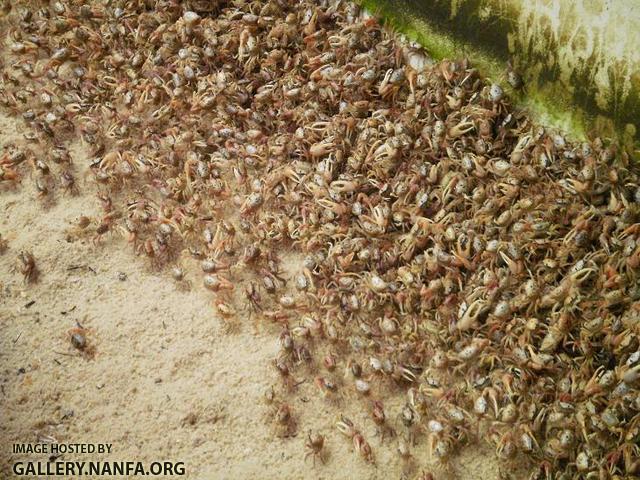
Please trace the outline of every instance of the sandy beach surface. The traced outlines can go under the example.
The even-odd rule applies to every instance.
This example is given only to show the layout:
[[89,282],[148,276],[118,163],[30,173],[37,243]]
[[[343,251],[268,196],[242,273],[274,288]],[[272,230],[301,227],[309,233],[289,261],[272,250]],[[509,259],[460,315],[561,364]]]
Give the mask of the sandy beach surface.
[[[396,438],[381,439],[366,412],[366,399],[343,397],[333,400],[323,399],[313,385],[304,382],[291,394],[284,394],[272,363],[278,352],[277,327],[250,319],[248,311],[240,309],[238,327],[229,333],[212,309],[212,297],[201,285],[195,260],[179,259],[187,274],[184,281],[177,284],[167,271],[153,270],[145,260],[136,256],[124,238],[111,233],[95,239],[94,233],[76,232],[72,227],[80,216],[99,216],[100,205],[92,181],[79,179],[77,194],[57,194],[45,203],[37,197],[33,180],[26,176],[16,188],[4,188],[0,193],[0,234],[9,244],[0,258],[0,461],[3,478],[11,478],[10,465],[21,459],[46,461],[46,455],[12,455],[12,443],[112,443],[110,455],[66,455],[60,460],[182,461],[189,479],[388,479],[415,478],[423,472],[433,472],[434,478],[501,479],[494,453],[489,447],[469,446],[455,456],[452,473],[439,472],[430,465],[424,438],[404,461],[396,452]],[[352,419],[369,439],[376,459],[375,466],[364,462],[334,425],[342,413]],[[280,400],[289,403],[297,425],[294,437],[280,438],[274,428],[274,407],[265,401],[265,392],[274,387]],[[16,258],[22,250],[32,251],[40,274],[37,283],[26,285],[16,267]],[[310,430],[326,436],[326,464],[305,456],[305,440]],[[21,120],[0,116],[0,144],[22,143]],[[398,415],[406,396],[400,390],[392,401],[386,401],[390,425],[402,432]],[[71,332],[79,326],[85,327],[91,354],[79,352],[70,342]],[[87,162],[80,144],[71,147],[77,178],[82,179]]]

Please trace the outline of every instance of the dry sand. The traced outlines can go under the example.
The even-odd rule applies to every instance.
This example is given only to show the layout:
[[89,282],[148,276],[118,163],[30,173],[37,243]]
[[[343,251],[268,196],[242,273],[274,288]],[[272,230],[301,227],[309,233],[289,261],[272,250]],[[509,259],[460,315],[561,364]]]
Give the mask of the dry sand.
[[[271,386],[282,387],[271,362],[278,352],[277,327],[265,324],[258,325],[241,311],[239,330],[228,334],[212,309],[210,294],[203,289],[193,261],[182,259],[193,288],[188,290],[176,284],[167,272],[152,272],[146,260],[136,257],[124,239],[109,233],[96,244],[90,235],[69,238],[68,229],[80,215],[98,216],[100,207],[93,184],[82,176],[82,146],[72,148],[79,187],[78,195],[55,194],[49,204],[37,199],[32,179],[26,174],[18,188],[0,190],[0,233],[10,244],[0,260],[0,472],[9,477],[9,465],[20,458],[11,454],[11,443],[36,443],[46,438],[68,443],[113,443],[111,455],[66,455],[64,460],[184,461],[188,479],[244,479],[253,476],[266,479],[410,479],[428,467],[425,438],[413,451],[413,459],[406,463],[395,452],[395,440],[386,440],[383,448],[361,399],[345,398],[333,403],[322,398],[310,383],[300,385],[296,393],[286,397],[298,421],[297,437],[283,439],[276,437],[264,393]],[[488,447],[470,446],[456,456],[453,476],[434,471],[435,478],[499,479],[499,469],[493,453]],[[369,465],[354,453],[348,439],[335,430],[335,421],[342,412],[359,425],[374,448],[376,466]],[[309,429],[325,434],[328,457],[325,465],[305,458],[304,440]],[[41,273],[38,283],[26,286],[14,265],[21,250],[32,250]],[[71,346],[68,333],[78,322],[89,331],[89,340],[96,350],[94,358],[86,358]],[[0,116],[0,146],[20,138],[21,121]],[[402,429],[396,418],[404,398],[400,391],[395,400],[386,404],[391,423]],[[45,461],[46,455],[27,455],[27,459]]]

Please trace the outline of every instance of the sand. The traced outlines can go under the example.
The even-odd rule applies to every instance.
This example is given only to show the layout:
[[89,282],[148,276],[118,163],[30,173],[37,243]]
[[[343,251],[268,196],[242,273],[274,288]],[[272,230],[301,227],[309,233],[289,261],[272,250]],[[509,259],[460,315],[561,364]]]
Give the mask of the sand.
[[[370,400],[344,396],[334,400],[324,399],[309,381],[299,385],[296,391],[286,396],[272,362],[278,351],[277,327],[250,319],[248,312],[239,308],[237,330],[229,334],[212,307],[212,295],[204,289],[194,260],[179,259],[187,273],[185,282],[176,283],[167,271],[155,271],[144,258],[137,257],[126,240],[112,232],[96,240],[93,233],[76,235],[70,229],[81,215],[97,218],[101,213],[95,185],[83,172],[88,162],[79,143],[70,147],[79,188],[75,195],[56,192],[47,203],[37,198],[33,179],[26,174],[17,188],[0,188],[0,233],[9,244],[0,261],[0,473],[10,478],[10,463],[25,459],[45,461],[47,455],[11,455],[11,444],[50,441],[65,443],[112,443],[110,455],[66,455],[60,460],[182,461],[189,479],[348,479],[414,478],[423,471],[434,471],[434,478],[487,479],[503,478],[491,448],[472,445],[457,453],[450,475],[429,465],[425,437],[412,451],[412,459],[404,460],[395,452],[397,441],[386,437],[383,447],[365,407]],[[295,438],[278,438],[273,420],[273,406],[266,403],[265,392],[272,386],[291,407],[298,425]],[[356,422],[372,445],[377,463],[369,465],[353,451],[350,441],[334,427],[341,413]],[[27,286],[15,268],[17,255],[23,250],[33,251],[40,273],[38,282]],[[305,456],[305,439],[309,429],[326,435],[326,465]],[[0,116],[0,147],[10,141],[21,142],[21,120]],[[69,332],[79,324],[87,330],[94,356],[84,355],[71,345]],[[390,424],[402,432],[398,414],[406,396],[400,391],[385,405]]]

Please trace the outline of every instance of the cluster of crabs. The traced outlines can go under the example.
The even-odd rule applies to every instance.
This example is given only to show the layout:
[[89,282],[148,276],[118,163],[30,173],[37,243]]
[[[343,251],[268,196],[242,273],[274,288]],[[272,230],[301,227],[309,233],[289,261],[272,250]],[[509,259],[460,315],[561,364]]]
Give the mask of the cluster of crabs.
[[[395,448],[402,457],[423,457],[444,471],[463,444],[489,441],[505,465],[527,458],[534,463],[531,478],[629,478],[640,473],[640,185],[637,165],[625,150],[601,138],[577,144],[532,122],[526,114],[512,107],[498,82],[486,82],[467,61],[434,61],[416,45],[395,36],[352,2],[334,1],[237,0],[233,1],[114,0],[107,2],[21,0],[3,3],[3,53],[0,76],[0,107],[24,120],[24,139],[0,150],[0,188],[31,182],[41,203],[76,194],[81,184],[100,199],[101,215],[80,218],[69,235],[89,235],[97,244],[110,235],[122,235],[138,253],[185,285],[189,265],[197,264],[216,311],[229,327],[237,327],[243,310],[278,334],[281,350],[273,365],[283,394],[294,394],[301,379],[307,376],[325,401],[362,402],[382,434],[382,447],[374,447],[350,418],[342,417],[335,424],[366,462],[374,462],[376,448]],[[293,436],[297,426],[293,409],[273,394],[274,422],[281,437]],[[322,433],[307,435],[308,452],[324,461]],[[27,280],[36,281],[35,258],[23,251],[20,268]],[[71,158],[69,145],[79,135],[90,158]],[[398,412],[386,412],[383,400],[399,395],[405,397]],[[522,82],[511,73],[509,79],[515,88]],[[399,416],[401,429],[387,418]]]

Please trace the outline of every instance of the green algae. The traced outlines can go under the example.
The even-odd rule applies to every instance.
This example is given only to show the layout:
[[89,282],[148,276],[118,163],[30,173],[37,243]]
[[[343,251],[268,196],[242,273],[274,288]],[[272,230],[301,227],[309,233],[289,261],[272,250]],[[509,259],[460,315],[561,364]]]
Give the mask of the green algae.
[[[558,51],[569,42],[579,45],[584,39],[580,27],[571,38],[565,35],[557,38],[547,33],[550,27],[542,22],[538,27],[542,33],[542,44],[535,45],[533,37],[526,43],[518,39],[516,34],[518,13],[510,1],[496,2],[492,11],[486,11],[487,2],[482,0],[469,0],[458,2],[447,0],[358,0],[360,4],[394,30],[421,44],[432,57],[437,60],[466,57],[491,81],[501,83],[516,105],[529,111],[538,122],[562,130],[575,140],[591,139],[597,136],[612,139],[622,145],[635,161],[640,161],[640,141],[637,130],[640,107],[640,72],[631,76],[633,87],[622,92],[619,79],[626,75],[628,66],[613,62],[609,67],[609,83],[611,87],[604,107],[597,102],[599,93],[595,83],[594,59],[580,64],[572,71],[568,81],[562,78],[561,65]],[[524,90],[513,90],[505,80],[509,64],[522,74],[526,81]],[[532,25],[524,25],[525,29],[532,30]],[[533,22],[531,17],[524,21]]]

